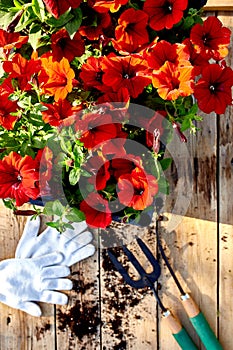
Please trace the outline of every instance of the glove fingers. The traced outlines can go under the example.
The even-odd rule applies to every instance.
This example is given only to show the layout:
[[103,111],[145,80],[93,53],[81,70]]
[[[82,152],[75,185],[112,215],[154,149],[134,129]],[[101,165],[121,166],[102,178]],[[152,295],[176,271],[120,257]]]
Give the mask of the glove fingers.
[[26,222],[24,230],[22,235],[17,246],[15,253],[15,257],[18,258],[22,258],[31,257],[32,253],[31,251],[33,247],[29,245],[31,240],[36,238],[38,234],[40,226],[40,218],[36,216],[36,219],[31,220],[31,217],[29,217]]
[[73,286],[73,284],[71,280],[69,279],[59,278],[54,279],[44,280],[43,284],[43,288],[49,290],[71,290]]
[[[60,252],[54,251],[54,252],[38,257],[33,260],[37,262],[41,268],[42,268],[59,264],[60,263],[64,260],[64,257],[62,253]],[[55,247],[54,247],[55,249],[57,248]]]
[[20,304],[18,308],[19,309],[33,316],[40,317],[42,313],[40,308],[37,304],[33,302],[26,301],[21,303]]
[[78,235],[68,242],[66,243],[64,247],[59,247],[60,249],[58,250],[62,250],[65,256],[68,256],[78,249],[83,248],[81,247],[85,246],[92,241],[93,237],[92,233],[88,231],[86,231]]
[[54,266],[45,267],[43,268],[41,276],[43,280],[53,278],[57,278],[68,277],[66,276],[70,275],[70,270],[68,266],[58,265]]
[[85,221],[81,221],[83,222],[76,223],[72,223],[72,225],[74,228],[74,230],[70,229],[68,229],[61,235],[61,239],[63,236],[65,239],[65,241],[69,241],[71,238],[71,241],[74,237],[74,236],[78,235],[82,232],[87,229],[87,225]]
[[95,246],[91,244],[89,244],[76,251],[74,251],[70,258],[69,263],[68,261],[68,266],[74,265],[74,264],[87,258],[91,256],[95,253]]
[[40,300],[41,302],[45,302],[55,304],[64,305],[68,303],[68,296],[60,292],[54,291],[43,291],[41,295]]

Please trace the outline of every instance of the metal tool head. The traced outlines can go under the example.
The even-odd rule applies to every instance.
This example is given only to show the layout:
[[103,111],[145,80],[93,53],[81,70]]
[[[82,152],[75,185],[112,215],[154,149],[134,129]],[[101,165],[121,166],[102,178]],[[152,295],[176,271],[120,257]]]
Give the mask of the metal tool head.
[[118,271],[123,277],[126,283],[135,288],[140,289],[138,288],[150,287],[157,281],[161,273],[161,269],[159,264],[157,260],[152,253],[146,244],[139,238],[137,238],[137,242],[142,251],[149,261],[153,268],[152,272],[147,273],[143,267],[139,262],[133,253],[124,245],[122,248],[125,254],[128,258],[141,277],[137,280],[132,279],[129,274],[116,257],[109,249],[108,254],[111,260],[115,267]]

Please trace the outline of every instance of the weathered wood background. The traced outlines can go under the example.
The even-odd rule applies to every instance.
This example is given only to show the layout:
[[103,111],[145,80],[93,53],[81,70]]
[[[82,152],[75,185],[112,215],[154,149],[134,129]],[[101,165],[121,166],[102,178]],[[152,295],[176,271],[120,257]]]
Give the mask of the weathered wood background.
[[[177,169],[186,167],[183,158],[179,156],[168,176],[173,189],[174,196],[169,196],[165,204],[163,219],[160,223],[162,240],[168,256],[180,279],[184,288],[190,292],[199,305],[223,346],[227,350],[233,349],[232,333],[233,329],[233,305],[232,300],[233,278],[233,205],[232,195],[233,181],[233,116],[232,109],[228,108],[224,116],[205,115],[202,124],[202,131],[195,136],[189,137],[187,148],[190,155],[190,163],[192,167],[191,187],[177,175]],[[61,308],[43,304],[43,317],[36,318],[1,304],[0,309],[0,350],[39,350],[43,349],[50,350],[121,350],[125,349],[144,350],[174,350],[179,349],[161,317],[151,291],[136,291],[122,283],[122,279],[111,267],[106,255],[105,245],[117,243],[116,234],[127,236],[128,243],[137,232],[156,253],[156,242],[153,223],[149,228],[135,231],[135,227],[122,228],[117,225],[106,232],[100,232],[100,237],[96,236],[96,245],[100,247],[92,258],[72,267],[72,278],[75,287],[70,293],[69,305]],[[13,216],[11,212],[0,205],[0,260],[13,257],[15,248],[23,230],[25,219]],[[164,266],[160,279],[161,288],[160,295],[165,303],[181,320],[200,349],[204,349],[195,334],[179,301],[179,293],[166,268]],[[216,5],[216,1],[210,1],[206,15],[217,15],[226,26],[233,28],[233,10],[231,0]],[[177,193],[182,188],[184,197],[191,191],[191,200],[184,217],[179,210],[173,210]],[[231,48],[229,60],[233,63]]]

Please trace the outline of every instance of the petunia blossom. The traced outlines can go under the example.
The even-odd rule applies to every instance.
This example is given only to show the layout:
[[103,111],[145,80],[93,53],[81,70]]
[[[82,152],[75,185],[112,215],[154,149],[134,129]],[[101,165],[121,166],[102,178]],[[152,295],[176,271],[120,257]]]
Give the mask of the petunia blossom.
[[66,125],[67,126],[73,124],[76,119],[77,115],[80,110],[82,110],[82,105],[74,106],[73,107],[69,101],[65,99],[66,100],[59,99],[58,101],[53,103],[54,104],[48,103],[43,103],[44,106],[48,108],[46,109],[48,110],[42,111],[42,118],[45,123],[49,123],[52,126]]
[[81,0],[43,0],[49,13],[50,13],[56,18],[58,18],[63,14],[70,8],[76,8],[80,6]]
[[198,105],[201,110],[206,113],[216,112],[218,114],[223,114],[225,111],[227,106],[232,104],[232,91],[231,91],[233,84],[233,70],[229,67],[222,67],[217,64],[212,64],[203,68],[201,77],[197,83],[194,90],[194,95],[197,100]]
[[139,94],[142,93],[145,87],[151,83],[151,79],[147,77],[142,75],[142,73],[148,66],[146,61],[142,57],[132,55],[123,57],[115,56],[106,57],[102,62],[102,69],[104,73],[102,80],[105,85],[111,86],[114,91],[116,91],[121,88],[124,87],[128,89],[130,95],[134,98],[138,97]]
[[0,125],[4,127],[4,128],[8,130],[12,130],[14,127],[16,120],[17,122],[18,116],[14,115],[12,115],[12,113],[16,113],[18,106],[16,101],[13,101],[9,100],[9,95],[4,89],[0,87]]
[[190,96],[193,92],[194,81],[193,80],[193,68],[191,64],[184,66],[180,67],[176,65],[169,62],[166,62],[162,68],[157,71],[153,71],[152,78],[152,83],[154,87],[158,89],[159,96],[165,100],[176,100],[180,96],[184,97],[185,96]]
[[96,11],[101,13],[105,13],[109,11],[113,13],[118,11],[122,5],[123,5],[127,4],[129,0],[107,0],[109,1],[103,0],[88,0],[88,2]]
[[93,228],[105,228],[110,225],[110,224],[112,220],[111,211],[110,212],[108,201],[102,197],[97,193],[90,193],[80,204],[80,210],[84,212],[85,215],[85,219],[88,225]]
[[28,60],[21,55],[21,54],[18,53],[13,56],[11,60],[4,61],[3,64],[3,70],[9,73],[9,79],[15,79],[14,86],[18,85],[17,86],[22,90],[23,90],[27,91],[32,89],[32,82],[33,78],[39,71],[41,67],[40,64],[39,60],[36,60],[32,59]]
[[[120,176],[118,180],[118,189],[119,187],[118,197],[120,202],[125,205],[131,207],[136,210],[143,210],[149,206],[153,203],[153,199],[155,195],[158,191],[158,184],[156,178],[152,175],[146,174],[141,168],[137,167],[129,174],[125,174]],[[133,190],[133,195],[131,195]]]
[[23,46],[22,45],[27,43],[28,41],[28,36],[23,36],[16,32],[12,33],[9,32],[4,30],[5,29],[0,29],[0,46],[5,54],[9,54],[11,49],[15,48],[19,48]]
[[148,14],[150,19],[149,24],[151,28],[157,31],[164,29],[170,29],[181,20],[183,16],[184,10],[186,10],[188,4],[188,0],[146,0],[144,4],[143,10]]
[[51,45],[53,56],[56,61],[60,61],[63,57],[67,58],[70,63],[75,57],[79,57],[83,55],[85,50],[85,45],[83,40],[78,32],[76,32],[72,39],[70,37],[66,29],[63,28],[56,32],[51,35]]
[[113,46],[118,50],[124,51],[130,53],[135,52],[139,50],[141,46],[149,42],[149,35],[147,30],[148,16],[146,13],[140,10],[136,10],[131,8],[124,11],[121,15],[118,20],[118,25],[115,29],[115,36],[116,40],[113,40]]
[[213,16],[209,16],[202,24],[197,23],[191,30],[190,36],[190,40],[194,46],[198,54],[205,55],[208,59],[212,58],[216,60],[220,60],[226,57],[228,53],[228,47],[230,43],[231,32],[229,28],[224,27],[219,19]]
[[0,198],[10,198],[16,200],[16,205],[20,206],[29,201],[29,199],[36,199],[38,196],[40,191],[38,186],[39,174],[37,167],[37,161],[33,159],[27,155],[23,157],[16,152],[12,152],[3,158],[0,162]]
[[41,58],[42,69],[38,76],[38,78],[41,88],[41,94],[47,94],[54,97],[56,103],[60,99],[65,99],[68,93],[72,91],[73,85],[73,81],[75,77],[74,70],[70,66],[69,61],[63,57],[60,62],[54,61],[52,56],[48,56],[50,57],[45,57]]

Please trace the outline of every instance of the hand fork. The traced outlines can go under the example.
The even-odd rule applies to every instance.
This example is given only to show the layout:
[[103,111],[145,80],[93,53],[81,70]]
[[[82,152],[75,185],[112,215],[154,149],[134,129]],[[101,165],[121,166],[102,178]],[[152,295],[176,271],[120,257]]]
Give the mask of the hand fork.
[[122,247],[123,251],[137,271],[141,277],[137,280],[131,278],[126,270],[118,260],[114,254],[108,249],[108,254],[112,262],[118,271],[122,276],[127,284],[134,288],[138,289],[148,287],[152,290],[155,297],[161,310],[162,310],[162,314],[168,325],[171,331],[173,336],[179,345],[183,350],[197,350],[197,348],[188,334],[186,330],[182,326],[178,319],[174,317],[170,311],[164,306],[155,288],[154,284],[158,279],[161,273],[161,269],[158,262],[152,253],[143,241],[139,238],[137,238],[137,242],[144,254],[152,265],[153,269],[152,273],[147,273],[143,267],[139,262],[133,253],[124,245]]

